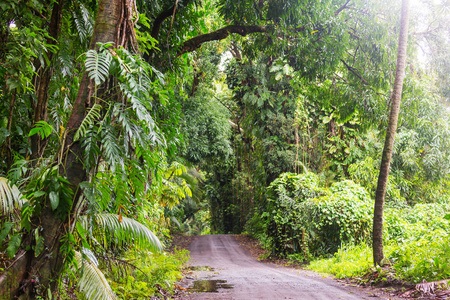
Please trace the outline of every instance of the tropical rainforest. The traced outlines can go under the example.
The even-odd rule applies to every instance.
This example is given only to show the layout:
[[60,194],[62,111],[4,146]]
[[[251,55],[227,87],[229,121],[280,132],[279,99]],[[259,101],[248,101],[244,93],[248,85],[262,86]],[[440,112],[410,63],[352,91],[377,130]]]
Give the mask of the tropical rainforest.
[[0,299],[145,299],[171,290],[189,253],[184,250],[167,251],[174,234],[246,233],[258,239],[271,255],[309,263],[309,268],[343,277],[357,276],[374,269],[413,283],[450,278],[450,4],[448,0],[328,0],[0,0],[0,10],[0,222]]

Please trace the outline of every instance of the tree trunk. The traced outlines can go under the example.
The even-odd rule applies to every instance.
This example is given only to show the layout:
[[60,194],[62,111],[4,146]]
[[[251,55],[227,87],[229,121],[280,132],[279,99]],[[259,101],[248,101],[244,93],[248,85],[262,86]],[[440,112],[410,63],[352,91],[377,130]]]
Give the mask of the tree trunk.
[[385,142],[376,192],[373,225],[373,257],[375,265],[380,265],[384,259],[383,250],[383,214],[385,197],[387,184],[394,141],[396,132],[401,101],[403,83],[405,75],[406,56],[408,32],[409,14],[409,0],[402,0],[401,22],[396,71],[393,93],[391,101],[391,111],[388,123]]
[[[80,159],[83,155],[80,141],[73,142],[74,135],[84,118],[90,102],[91,88],[90,80],[85,72],[82,78],[77,96],[66,128],[67,134],[65,142],[63,165],[60,166],[60,174],[65,175],[72,187],[74,193],[72,210],[67,219],[61,220],[53,211],[48,200],[45,204],[36,220],[35,228],[40,225],[42,229],[41,233],[45,242],[44,251],[36,258],[32,250],[25,253],[21,250],[16,256],[13,263],[0,277],[0,299],[14,299],[18,297],[26,299],[33,298],[34,290],[38,289],[40,293],[46,292],[48,288],[54,291],[62,269],[65,257],[61,252],[62,237],[69,232],[70,224],[76,222],[77,217],[74,211],[81,194],[79,184],[87,179],[87,174]],[[120,25],[125,15],[124,11],[125,7],[124,0],[99,0],[98,11],[93,34],[90,45],[90,49],[95,49],[97,43],[118,42]],[[23,239],[31,241],[31,233]]]
[[[34,123],[41,121],[47,121],[47,111],[49,95],[48,90],[52,74],[52,70],[51,66],[41,66],[43,69],[40,76],[36,92],[37,101],[34,110]],[[49,36],[52,37],[47,39],[48,44],[56,45],[61,25],[62,13],[64,4],[64,0],[60,0],[53,4],[52,13],[49,28]],[[38,135],[32,135],[31,138],[32,159],[38,158],[42,155],[47,143],[47,139],[42,140]],[[50,62],[54,54],[50,51],[48,54],[48,58]]]

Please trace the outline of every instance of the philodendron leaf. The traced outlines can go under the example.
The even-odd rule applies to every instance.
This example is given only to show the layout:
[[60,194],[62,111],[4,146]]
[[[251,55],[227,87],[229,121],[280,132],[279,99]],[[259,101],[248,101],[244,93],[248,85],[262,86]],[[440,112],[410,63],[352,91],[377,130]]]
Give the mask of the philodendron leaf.
[[98,52],[94,50],[90,50],[86,52],[86,61],[85,63],[90,79],[94,80],[95,84],[98,85],[105,81],[108,76],[109,72],[109,68],[112,58],[111,54],[107,51]]
[[16,234],[17,235],[12,236],[8,244],[7,250],[6,250],[9,257],[10,258],[12,259],[15,255],[20,246],[21,242],[21,238],[20,235]]
[[59,195],[55,192],[53,191],[49,193],[49,198],[52,209],[53,210],[54,210],[58,207],[59,203]]

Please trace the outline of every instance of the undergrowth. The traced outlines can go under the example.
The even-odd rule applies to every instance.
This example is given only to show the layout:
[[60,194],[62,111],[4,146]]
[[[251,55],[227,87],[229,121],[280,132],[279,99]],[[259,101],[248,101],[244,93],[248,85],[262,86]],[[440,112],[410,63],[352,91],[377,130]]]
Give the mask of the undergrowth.
[[[385,227],[385,251],[386,262],[395,272],[395,278],[414,283],[446,279],[450,277],[450,226],[449,221],[450,215],[446,214],[449,205],[439,204],[420,204],[412,208],[398,209],[390,209],[386,210]],[[339,278],[350,277],[360,277],[369,272],[373,271],[372,246],[364,242],[356,245],[347,244],[342,246],[331,258],[323,258],[312,261],[308,268],[315,271],[332,274]]]
[[110,277],[110,284],[119,299],[149,299],[149,297],[157,295],[162,291],[171,293],[173,291],[174,283],[183,277],[181,273],[182,266],[188,259],[188,251],[183,249],[174,251],[174,253],[154,253],[132,249],[125,254],[122,260],[110,267],[107,273],[114,276]]
[[267,209],[261,214],[255,214],[247,225],[248,231],[260,240],[262,246],[267,249],[275,256],[301,262],[311,261],[309,268],[315,271],[332,274],[339,278],[348,277],[372,278],[367,273],[377,274],[376,281],[388,278],[416,283],[450,278],[450,205],[443,199],[438,203],[423,203],[412,206],[398,200],[388,200],[385,211],[384,240],[385,265],[381,268],[373,268],[371,234],[373,211],[373,200],[365,189],[352,181],[346,180],[333,183],[330,187],[323,186],[317,175],[310,173],[300,174],[284,173],[271,183],[267,190]]
[[310,269],[322,273],[333,274],[338,278],[355,277],[366,273],[373,266],[372,251],[366,243],[361,243],[357,245],[351,245],[342,247],[331,258],[319,259],[312,261],[308,267]]

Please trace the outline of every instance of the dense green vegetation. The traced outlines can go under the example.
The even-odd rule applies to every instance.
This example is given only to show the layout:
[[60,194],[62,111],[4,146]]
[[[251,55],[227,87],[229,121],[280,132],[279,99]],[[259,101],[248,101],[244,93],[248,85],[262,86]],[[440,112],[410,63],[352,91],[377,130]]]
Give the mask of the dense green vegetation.
[[[395,75],[400,19],[400,1],[351,0],[303,1],[156,0],[30,1],[0,1],[0,70],[0,299],[73,297],[106,299],[123,298],[143,299],[172,290],[187,257],[185,252],[165,253],[174,233],[200,234],[249,232],[274,255],[311,262],[311,268],[344,276],[359,276],[372,269],[372,229],[375,197]],[[386,269],[376,269],[413,282],[449,278],[450,129],[449,94],[450,45],[449,8],[447,1],[413,3],[400,115],[387,185],[384,236]]]
[[[438,204],[418,204],[412,208],[408,207],[402,208],[389,208],[386,213],[386,219],[387,229],[385,233],[386,245],[386,257],[394,270],[384,269],[375,269],[380,275],[389,275],[416,283],[420,282],[424,279],[428,281],[445,279],[449,277],[450,271],[448,262],[450,253],[448,235],[450,214],[448,214],[449,204]],[[370,247],[365,243],[356,244],[352,243],[344,246],[331,258],[320,259],[311,263],[310,268],[319,271],[334,274],[339,277],[361,277],[368,272],[372,271],[373,267]],[[377,280],[382,280],[383,276]]]

